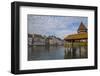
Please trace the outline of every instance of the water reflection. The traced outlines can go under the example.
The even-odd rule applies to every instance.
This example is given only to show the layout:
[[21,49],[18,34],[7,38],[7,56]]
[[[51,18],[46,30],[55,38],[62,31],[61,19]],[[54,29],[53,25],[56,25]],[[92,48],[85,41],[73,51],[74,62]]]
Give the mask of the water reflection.
[[87,50],[87,46],[83,46],[70,48],[64,48],[64,46],[29,46],[28,49],[28,59],[29,61],[34,60],[48,60],[63,59],[68,59],[83,58],[87,58],[88,56]]
[[81,47],[76,47],[70,48],[66,48],[64,54],[64,59],[69,59],[82,58],[87,58],[88,57],[87,46],[83,46]]

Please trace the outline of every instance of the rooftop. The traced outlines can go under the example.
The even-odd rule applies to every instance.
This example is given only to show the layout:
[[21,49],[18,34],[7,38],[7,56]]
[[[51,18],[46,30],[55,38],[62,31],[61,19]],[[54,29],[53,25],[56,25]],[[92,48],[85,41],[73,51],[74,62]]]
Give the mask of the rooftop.
[[87,32],[87,29],[85,25],[81,22],[79,27],[77,31],[80,32],[80,31]]
[[73,34],[71,34],[67,36],[65,36],[64,40],[74,40],[87,39],[88,37],[87,29],[83,23],[81,22],[79,27],[77,31],[79,33]]
[[74,34],[68,35],[68,36],[63,39],[65,40],[74,40],[87,39],[88,38],[88,34],[86,33],[77,33],[79,34]]

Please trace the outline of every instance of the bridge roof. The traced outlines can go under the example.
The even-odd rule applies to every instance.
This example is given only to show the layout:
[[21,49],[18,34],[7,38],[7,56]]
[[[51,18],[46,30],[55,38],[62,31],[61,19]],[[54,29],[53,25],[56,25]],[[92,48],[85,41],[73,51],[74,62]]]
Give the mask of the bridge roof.
[[65,37],[64,40],[76,40],[87,39],[88,38],[88,34],[86,33],[79,33],[77,34],[72,34]]

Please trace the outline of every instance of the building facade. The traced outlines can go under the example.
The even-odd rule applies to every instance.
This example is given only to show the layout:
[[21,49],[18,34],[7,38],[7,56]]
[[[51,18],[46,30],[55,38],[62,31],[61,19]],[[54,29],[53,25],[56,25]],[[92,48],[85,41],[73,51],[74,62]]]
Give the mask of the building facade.
[[33,38],[32,44],[35,45],[45,45],[45,37],[42,36],[38,34],[33,34],[32,40]]
[[63,45],[63,40],[59,38],[58,38],[55,36],[48,36],[48,37],[37,34],[28,34],[28,44],[31,45],[36,45],[34,46],[41,45],[45,45],[49,46],[50,45],[54,45],[58,46],[59,45]]

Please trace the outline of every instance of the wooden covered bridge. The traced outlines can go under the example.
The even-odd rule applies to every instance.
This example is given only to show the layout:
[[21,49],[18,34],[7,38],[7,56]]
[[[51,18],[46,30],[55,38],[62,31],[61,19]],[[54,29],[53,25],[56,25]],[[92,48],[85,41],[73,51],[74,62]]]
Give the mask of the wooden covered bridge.
[[71,34],[67,36],[66,35],[64,39],[65,41],[65,47],[73,47],[79,45],[83,46],[81,45],[87,45],[88,37],[87,29],[83,23],[81,22],[76,34]]

